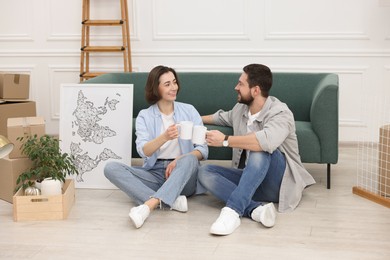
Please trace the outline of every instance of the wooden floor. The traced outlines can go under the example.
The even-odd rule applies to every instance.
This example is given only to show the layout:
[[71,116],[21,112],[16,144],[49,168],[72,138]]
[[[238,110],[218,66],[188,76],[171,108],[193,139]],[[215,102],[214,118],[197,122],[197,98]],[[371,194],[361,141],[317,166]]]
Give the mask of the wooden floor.
[[209,235],[209,228],[213,221],[218,217],[222,204],[210,195],[197,196],[189,199],[189,212],[183,213],[167,210],[154,211],[141,229],[135,229],[129,220],[128,213],[134,203],[118,190],[98,190],[76,189],[76,201],[66,221],[12,222],[12,205],[0,200],[0,259],[301,259],[390,259],[390,209],[353,194],[351,189],[356,183],[357,152],[354,146],[345,146],[340,148],[339,164],[332,166],[332,190],[326,190],[326,167],[322,165],[306,165],[318,183],[305,190],[301,204],[293,213],[279,214],[275,227],[268,229],[249,219],[243,219],[240,227],[230,236],[220,237]]

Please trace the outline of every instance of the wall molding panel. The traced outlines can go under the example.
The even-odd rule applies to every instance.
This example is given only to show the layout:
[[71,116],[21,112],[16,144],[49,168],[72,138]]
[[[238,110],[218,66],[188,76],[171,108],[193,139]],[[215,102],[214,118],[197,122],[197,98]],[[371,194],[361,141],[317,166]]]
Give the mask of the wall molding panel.
[[1,64],[0,66],[0,70],[3,71],[19,73],[26,73],[32,75],[33,70],[35,69],[36,65],[21,65],[23,64],[11,65],[12,64],[7,65]]
[[[75,41],[80,43],[81,39],[81,32],[82,28],[81,24],[82,14],[82,2],[77,0],[77,6],[75,6],[75,10],[77,10],[78,18],[72,17],[71,27],[74,31],[66,33],[61,31],[65,19],[60,19],[61,14],[57,8],[59,3],[58,1],[46,0],[47,16],[47,27],[48,34],[47,41]],[[122,41],[122,35],[119,27],[115,27],[95,28],[91,27],[91,39],[97,42],[104,41]],[[136,1],[128,0],[128,9],[130,21],[129,20],[130,37],[132,41],[138,41],[140,40],[137,33],[136,8]],[[98,8],[91,2],[91,18],[100,19],[107,19],[104,13],[99,16],[92,16],[94,9]],[[120,13],[118,9],[116,15],[111,19],[120,19]],[[67,0],[62,4],[67,5]]]
[[265,38],[267,40],[370,40],[369,36],[363,32],[325,32],[321,33],[317,32],[267,32]]
[[18,1],[7,1],[1,4],[0,29],[0,42],[4,41],[7,42],[30,42],[34,41],[34,35],[33,31],[35,23],[34,16],[36,15],[34,11],[33,5],[33,1],[24,1],[23,5],[18,6]]
[[[285,1],[280,1],[264,0],[263,11],[263,21],[265,25],[265,40],[346,40],[350,41],[355,40],[370,40],[369,34],[366,30],[365,24],[361,22],[365,17],[369,17],[365,12],[367,4],[362,2],[358,4],[353,0],[344,0],[342,4],[336,0],[329,0],[325,2],[314,2],[307,0]],[[349,10],[350,6],[354,6],[354,13]],[[346,14],[348,14],[348,19],[345,19]],[[307,19],[299,19],[304,16]]]
[[201,56],[206,57],[303,57],[314,57],[312,58],[321,57],[329,58],[360,57],[368,57],[377,58],[390,57],[390,50],[384,50],[380,49],[376,50],[348,50],[344,49],[328,51],[330,50],[314,50],[280,49],[204,49],[200,50],[194,49],[151,49],[147,50],[141,49],[137,49],[132,52],[133,56],[144,57],[163,57],[167,56],[184,57],[197,57]]
[[[274,72],[331,72],[339,75],[339,123],[340,143],[357,141],[363,130],[376,130],[370,120],[379,119],[373,107],[364,107],[364,102],[372,92],[378,100],[387,95],[390,100],[390,31],[389,0],[333,0],[323,1],[301,0],[201,0],[193,1],[171,0],[127,0],[129,8],[131,48],[133,71],[148,71],[160,63],[182,71],[241,72],[243,66],[250,63],[262,63],[270,66]],[[79,81],[82,0],[38,0],[32,1],[20,0],[8,1],[2,0],[0,22],[0,70],[31,74],[30,96],[37,104],[37,114],[45,118],[47,133],[58,134],[60,113],[59,108],[61,83],[75,83]],[[123,71],[123,61],[121,53],[103,53],[91,56],[91,70],[113,72]],[[91,2],[91,19],[114,19],[119,17],[119,0]],[[107,28],[92,28],[90,37],[96,45],[117,45],[121,40],[121,32]],[[370,116],[365,116],[366,111]]]
[[60,87],[61,83],[75,83],[74,79],[76,74],[76,79],[80,72],[79,66],[65,65],[48,65],[49,82],[49,86],[50,104],[50,110],[51,120],[59,121],[60,117]]
[[[378,58],[385,58],[390,57],[390,50],[354,50],[350,51],[346,50],[335,50],[331,51],[323,50],[316,50],[310,51],[291,49],[269,49],[271,50],[263,49],[205,49],[201,50],[193,49],[151,49],[147,50],[143,49],[132,50],[132,56],[141,57],[200,57],[198,56],[207,57],[302,57],[300,58],[309,57],[342,58],[346,57],[353,58],[359,57]],[[80,57],[80,51],[74,48],[70,49],[46,49],[14,50],[0,49],[0,57]],[[114,54],[103,53],[96,56],[109,57],[121,56],[121,54],[113,53]]]
[[0,41],[32,41],[34,40],[32,36],[32,34],[0,34]]
[[[180,1],[174,0],[164,2],[152,0],[153,20],[153,41],[170,40],[184,40],[188,41],[211,40],[241,40],[248,41],[250,38],[248,34],[248,19],[247,0],[242,1],[232,0],[228,1],[220,0],[211,1],[203,0],[199,0],[191,3],[187,2],[185,3],[196,10],[188,10],[188,15],[195,18],[190,20],[183,19],[179,27],[174,20],[169,20],[166,12],[162,11],[161,5],[166,5],[170,3],[170,7],[174,10],[176,5],[180,4]],[[215,11],[223,5],[224,7],[224,12],[219,13],[218,19],[215,19]],[[197,9],[199,3],[206,7]],[[235,19],[232,19],[234,13]],[[212,19],[213,23],[209,23]],[[216,23],[221,24],[215,26]],[[170,15],[178,14],[176,13]]]

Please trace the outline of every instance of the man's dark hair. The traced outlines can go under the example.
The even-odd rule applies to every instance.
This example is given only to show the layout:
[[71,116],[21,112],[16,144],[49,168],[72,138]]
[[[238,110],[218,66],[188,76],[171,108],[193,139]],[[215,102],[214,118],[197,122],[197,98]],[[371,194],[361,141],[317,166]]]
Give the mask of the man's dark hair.
[[248,76],[247,80],[250,88],[254,87],[255,86],[259,86],[263,97],[268,97],[272,84],[272,75],[271,70],[267,66],[260,64],[249,64],[243,68],[243,70],[247,75]]
[[159,86],[160,80],[159,80],[161,76],[162,75],[166,73],[171,72],[173,73],[177,83],[178,87],[177,93],[179,93],[180,87],[179,79],[178,79],[176,71],[172,68],[160,65],[155,67],[149,73],[145,87],[145,97],[146,101],[150,104],[154,104],[158,102],[161,98],[158,88]]

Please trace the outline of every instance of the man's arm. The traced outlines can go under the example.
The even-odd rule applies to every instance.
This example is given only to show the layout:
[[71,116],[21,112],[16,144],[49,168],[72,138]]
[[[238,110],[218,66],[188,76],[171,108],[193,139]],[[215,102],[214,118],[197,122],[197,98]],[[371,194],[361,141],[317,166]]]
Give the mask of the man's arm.
[[213,119],[213,115],[206,115],[201,117],[204,124],[214,124]]
[[234,148],[238,148],[247,150],[252,151],[263,151],[256,137],[255,133],[250,133],[250,134],[243,136],[229,136],[228,140],[229,146],[229,147]]
[[[229,147],[234,148],[238,148],[253,151],[262,151],[262,149],[256,137],[255,133],[250,133],[250,134],[242,136],[230,136],[228,137]],[[212,130],[207,133],[206,138],[207,144],[210,146],[221,147],[225,137],[225,134],[217,130]]]

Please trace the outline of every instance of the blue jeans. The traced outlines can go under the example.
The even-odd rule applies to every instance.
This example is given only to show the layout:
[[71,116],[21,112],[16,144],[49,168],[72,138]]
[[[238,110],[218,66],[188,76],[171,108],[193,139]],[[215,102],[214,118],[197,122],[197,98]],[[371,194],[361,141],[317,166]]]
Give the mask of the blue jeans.
[[282,180],[286,166],[286,161],[285,157],[279,150],[275,150],[272,154],[265,152],[256,152],[250,151],[248,161],[244,169],[227,168],[215,165],[205,165],[199,168],[198,177],[201,184],[210,192],[215,196],[225,202],[227,206],[234,210],[241,216],[250,217],[251,212],[257,207],[265,202],[273,202],[277,203],[279,200],[279,193]]
[[165,179],[165,172],[167,165],[172,161],[158,160],[151,170],[146,170],[138,166],[131,167],[123,163],[115,162],[110,162],[106,164],[104,171],[105,177],[130,197],[134,199],[138,204],[142,204],[150,198],[157,198],[171,207],[179,195],[191,196],[195,193],[196,189],[198,168],[199,164],[198,159],[193,154],[187,154],[177,160],[177,163],[175,168],[168,179]]

